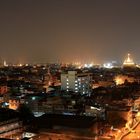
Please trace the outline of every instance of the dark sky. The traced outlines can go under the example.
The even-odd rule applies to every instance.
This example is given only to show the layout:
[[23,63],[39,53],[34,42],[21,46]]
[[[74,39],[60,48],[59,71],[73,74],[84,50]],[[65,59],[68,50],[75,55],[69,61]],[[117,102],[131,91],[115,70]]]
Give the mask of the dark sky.
[[0,54],[1,58],[16,62],[16,61],[27,62],[54,62],[63,61],[67,62],[78,61],[83,61],[88,62],[92,61],[97,63],[106,61],[111,60],[116,60],[121,61],[128,52],[132,54],[135,60],[140,61],[140,54],[139,56],[140,49],[140,0],[71,0],[4,0],[0,0]]

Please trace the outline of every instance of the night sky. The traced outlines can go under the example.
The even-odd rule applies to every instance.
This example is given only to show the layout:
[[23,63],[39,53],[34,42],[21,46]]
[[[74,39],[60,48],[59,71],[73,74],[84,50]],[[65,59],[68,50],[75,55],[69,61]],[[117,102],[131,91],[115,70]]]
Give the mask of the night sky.
[[107,61],[112,60],[122,61],[128,52],[132,54],[132,55],[135,60],[140,62],[140,0],[71,0],[4,0],[0,0],[0,55],[1,59],[5,59],[10,62],[70,62],[77,61],[88,62],[92,62],[98,63]]

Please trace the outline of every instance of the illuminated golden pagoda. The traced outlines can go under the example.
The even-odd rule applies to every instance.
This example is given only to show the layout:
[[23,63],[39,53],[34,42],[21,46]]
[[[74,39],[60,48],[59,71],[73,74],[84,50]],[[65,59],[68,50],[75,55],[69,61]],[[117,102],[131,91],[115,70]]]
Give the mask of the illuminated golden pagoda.
[[129,52],[127,56],[127,57],[124,61],[123,66],[126,67],[134,67],[135,65],[135,64],[132,58],[131,59]]

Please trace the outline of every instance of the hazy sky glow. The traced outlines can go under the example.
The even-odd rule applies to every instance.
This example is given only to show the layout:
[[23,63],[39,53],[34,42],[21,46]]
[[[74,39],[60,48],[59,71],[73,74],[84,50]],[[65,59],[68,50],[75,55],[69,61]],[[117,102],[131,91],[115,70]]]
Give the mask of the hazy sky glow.
[[78,61],[87,61],[103,62],[109,60],[116,60],[121,61],[128,51],[135,56],[134,59],[138,61],[140,60],[140,54],[139,56],[140,48],[140,0],[71,0],[5,0],[1,0],[0,3],[0,56],[10,61],[33,62],[54,62],[63,61],[67,62]]

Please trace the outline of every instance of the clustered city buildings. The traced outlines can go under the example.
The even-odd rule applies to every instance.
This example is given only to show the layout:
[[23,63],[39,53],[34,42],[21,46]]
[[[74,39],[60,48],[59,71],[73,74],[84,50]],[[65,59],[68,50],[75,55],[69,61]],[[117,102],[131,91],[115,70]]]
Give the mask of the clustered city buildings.
[[[58,126],[83,127],[87,128],[89,135],[89,127],[93,137],[87,135],[90,139],[97,137],[99,138],[107,136],[112,139],[115,138],[116,132],[114,128],[118,130],[124,127],[128,120],[128,114],[132,109],[134,113],[139,111],[139,104],[134,105],[135,101],[140,97],[140,67],[134,63],[129,54],[127,59],[126,59],[121,67],[117,66],[114,67],[108,63],[105,67],[89,65],[80,66],[76,64],[55,64],[19,65],[8,65],[4,60],[4,64],[0,68],[0,103],[1,111],[5,114],[4,119],[0,125],[0,137],[11,138],[22,138],[25,136],[25,132],[29,131],[35,132],[42,128],[47,128],[52,129]],[[2,115],[0,119],[4,118]]]

